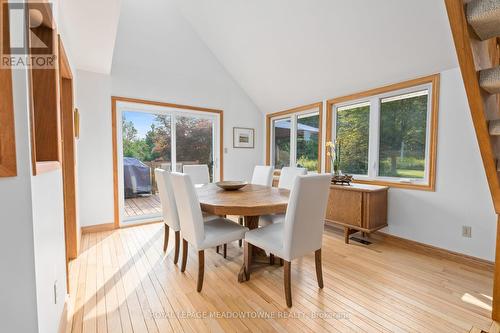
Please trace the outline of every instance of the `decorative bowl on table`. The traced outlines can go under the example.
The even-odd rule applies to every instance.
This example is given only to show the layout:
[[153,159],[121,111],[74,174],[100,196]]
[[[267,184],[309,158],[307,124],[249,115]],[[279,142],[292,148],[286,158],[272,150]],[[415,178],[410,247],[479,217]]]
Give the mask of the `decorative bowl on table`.
[[221,182],[216,182],[215,185],[227,191],[233,191],[238,190],[242,188],[248,184],[246,181],[219,181]]

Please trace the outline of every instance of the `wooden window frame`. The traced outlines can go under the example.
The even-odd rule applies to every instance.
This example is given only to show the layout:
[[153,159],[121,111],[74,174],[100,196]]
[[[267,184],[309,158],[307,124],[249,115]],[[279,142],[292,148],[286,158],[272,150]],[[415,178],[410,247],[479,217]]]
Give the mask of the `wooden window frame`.
[[223,110],[213,109],[201,107],[162,102],[140,99],[116,96],[112,96],[111,99],[112,135],[113,165],[113,181],[114,203],[114,219],[113,224],[115,229],[120,228],[120,209],[119,205],[120,195],[118,173],[118,149],[117,130],[118,126],[117,121],[117,106],[118,102],[123,102],[141,104],[186,110],[211,113],[218,115],[220,120],[219,137],[219,165],[220,181],[224,180],[224,137],[223,133],[224,131]]
[[[429,159],[428,166],[429,170],[428,175],[428,182],[424,184],[412,183],[403,183],[385,180],[375,179],[355,179],[355,183],[382,185],[398,188],[428,191],[435,191],[436,181],[437,145],[438,120],[439,106],[440,74],[436,74],[424,77],[389,85],[382,87],[341,97],[331,99],[327,101],[326,130],[326,141],[332,141],[333,133],[334,106],[336,105],[352,101],[354,103],[360,100],[365,100],[371,97],[400,90],[408,89],[424,85],[431,85],[430,118],[429,137],[428,135],[429,154],[425,157]],[[327,163],[325,167],[326,172],[331,172],[331,166]]]
[[[12,75],[11,69],[2,67],[0,70],[0,153],[0,177],[13,177],[17,176],[16,148],[15,137],[15,130],[14,109],[13,98]],[[0,16],[3,38],[2,55],[10,53],[10,35],[8,11],[4,11],[7,0],[0,0]]]
[[290,109],[269,114],[266,115],[266,165],[271,165],[271,143],[272,145],[271,130],[272,122],[273,118],[283,117],[288,116],[293,116],[309,110],[318,110],[313,112],[319,112],[319,121],[318,144],[318,165],[317,172],[320,173],[322,168],[322,164],[323,130],[323,102],[314,103],[297,107]]

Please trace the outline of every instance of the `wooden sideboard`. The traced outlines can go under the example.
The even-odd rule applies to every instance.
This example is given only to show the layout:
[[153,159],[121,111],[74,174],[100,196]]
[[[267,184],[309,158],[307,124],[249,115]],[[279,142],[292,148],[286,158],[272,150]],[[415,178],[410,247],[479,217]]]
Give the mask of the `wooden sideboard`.
[[327,210],[326,215],[326,221],[344,227],[345,242],[348,243],[351,234],[359,231],[363,233],[370,233],[387,226],[387,206],[388,186],[382,186],[359,184],[353,184],[349,186],[331,185]]

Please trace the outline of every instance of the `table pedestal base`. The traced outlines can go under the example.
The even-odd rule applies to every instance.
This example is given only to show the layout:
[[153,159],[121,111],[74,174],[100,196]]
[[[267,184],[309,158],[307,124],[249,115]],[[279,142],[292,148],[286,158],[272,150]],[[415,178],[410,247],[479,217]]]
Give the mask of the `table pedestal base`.
[[[254,266],[267,266],[271,264],[270,258],[263,249],[257,247],[252,245],[251,248],[252,249],[250,254],[248,254],[248,246],[244,246],[244,258],[249,261],[248,266],[252,268],[257,268]],[[245,226],[252,230],[258,228],[259,216],[245,216],[244,220]],[[238,282],[243,282],[248,280],[249,274],[251,272],[246,272],[245,265],[243,264],[238,274]],[[277,260],[278,264],[281,264],[281,260]]]

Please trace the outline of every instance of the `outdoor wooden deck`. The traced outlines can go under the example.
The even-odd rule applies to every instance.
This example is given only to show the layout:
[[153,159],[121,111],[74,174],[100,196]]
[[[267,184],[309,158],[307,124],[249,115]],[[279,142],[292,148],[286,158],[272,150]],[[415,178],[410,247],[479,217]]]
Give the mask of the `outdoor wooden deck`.
[[125,199],[125,217],[131,217],[145,215],[157,214],[161,214],[161,207],[159,195],[155,194],[153,195],[133,198],[129,198]]

